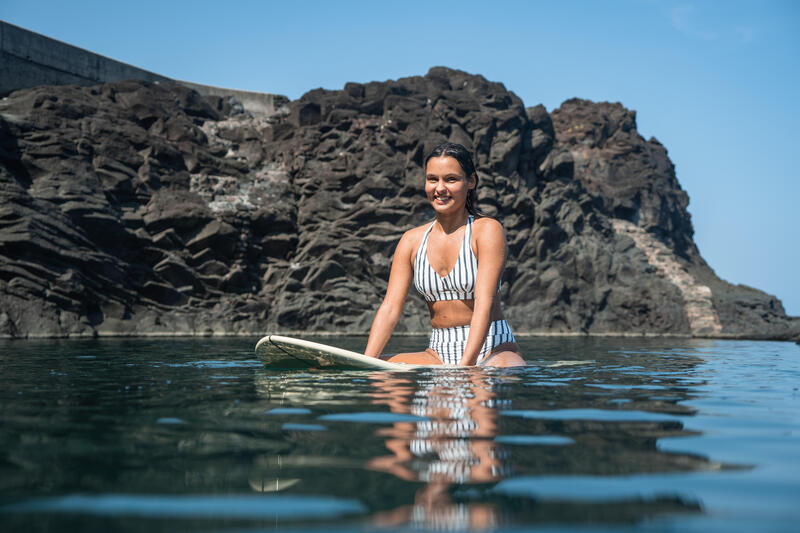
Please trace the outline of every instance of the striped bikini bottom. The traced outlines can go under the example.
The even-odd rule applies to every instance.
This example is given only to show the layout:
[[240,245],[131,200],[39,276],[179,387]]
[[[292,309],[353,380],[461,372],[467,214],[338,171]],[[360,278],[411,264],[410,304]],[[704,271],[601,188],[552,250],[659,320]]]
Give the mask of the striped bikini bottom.
[[[429,348],[435,351],[445,364],[458,364],[465,348],[470,329],[469,325],[447,328],[433,329],[430,337]],[[479,353],[477,363],[481,362],[492,349],[501,344],[516,341],[509,325],[506,320],[499,320],[490,323],[486,339]]]

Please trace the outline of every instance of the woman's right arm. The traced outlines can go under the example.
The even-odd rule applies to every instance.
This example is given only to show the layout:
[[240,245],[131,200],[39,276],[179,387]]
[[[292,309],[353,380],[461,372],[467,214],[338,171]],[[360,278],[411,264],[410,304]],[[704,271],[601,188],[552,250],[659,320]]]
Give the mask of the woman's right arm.
[[372,324],[369,337],[364,354],[373,357],[379,357],[390,337],[402,313],[403,308],[413,277],[412,259],[413,243],[412,230],[405,233],[401,238],[394,253],[386,294],[384,299],[377,312]]

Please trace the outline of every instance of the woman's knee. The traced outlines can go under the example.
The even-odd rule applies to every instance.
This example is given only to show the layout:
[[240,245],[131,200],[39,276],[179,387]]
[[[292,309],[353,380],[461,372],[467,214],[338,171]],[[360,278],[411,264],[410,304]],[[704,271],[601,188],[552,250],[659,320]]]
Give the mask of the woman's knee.
[[502,367],[506,367],[525,366],[526,364],[520,353],[513,351],[508,350],[504,351],[498,352],[490,355],[487,359],[480,363],[481,366]]

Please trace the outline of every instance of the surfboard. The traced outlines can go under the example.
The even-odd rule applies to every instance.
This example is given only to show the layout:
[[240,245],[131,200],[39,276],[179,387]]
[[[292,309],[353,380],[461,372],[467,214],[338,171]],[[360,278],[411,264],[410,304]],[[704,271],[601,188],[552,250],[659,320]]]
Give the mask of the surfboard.
[[394,363],[340,348],[306,340],[276,335],[268,335],[259,340],[255,348],[256,355],[264,362],[267,367],[276,368],[301,368],[316,367],[328,369],[367,369],[401,371],[418,368],[422,365]]

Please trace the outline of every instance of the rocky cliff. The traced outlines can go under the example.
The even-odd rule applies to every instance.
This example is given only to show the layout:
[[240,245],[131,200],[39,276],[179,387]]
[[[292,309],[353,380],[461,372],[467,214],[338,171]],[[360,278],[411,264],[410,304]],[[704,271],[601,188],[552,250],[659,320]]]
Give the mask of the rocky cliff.
[[[268,331],[341,332],[365,333],[384,292],[394,245],[402,232],[433,218],[422,191],[424,154],[446,139],[474,148],[480,175],[479,196],[483,210],[503,220],[510,250],[502,296],[507,317],[518,333],[631,334],[672,334],[788,338],[800,332],[774,296],[719,280],[695,248],[685,194],[663,146],[636,133],[635,113],[617,104],[569,100],[550,114],[541,106],[527,108],[517,96],[483,77],[435,67],[425,75],[380,83],[348,84],[341,91],[313,90],[269,116],[251,116],[235,100],[203,96],[181,85],[122,82],[89,87],[46,86],[14,92],[0,101],[0,333],[6,337],[107,335],[262,334]],[[397,331],[426,332],[426,306],[413,294]]]

